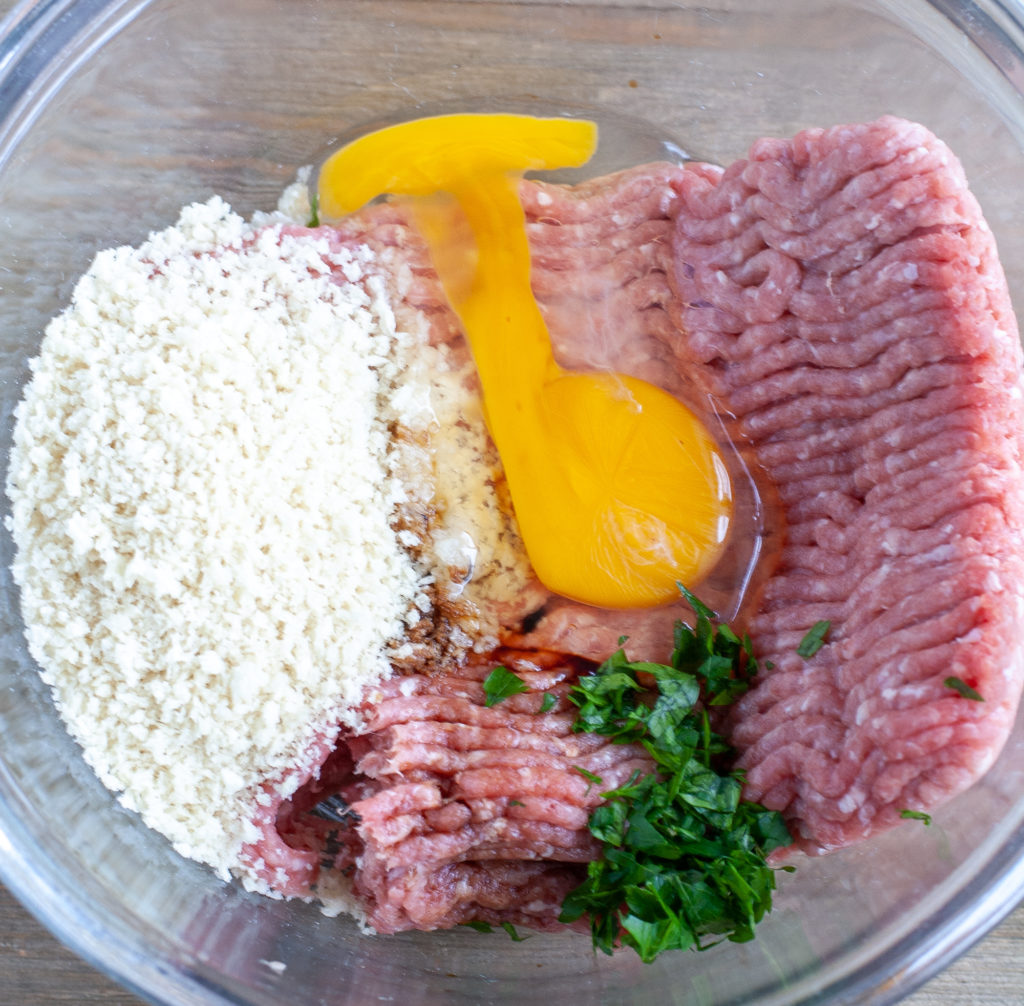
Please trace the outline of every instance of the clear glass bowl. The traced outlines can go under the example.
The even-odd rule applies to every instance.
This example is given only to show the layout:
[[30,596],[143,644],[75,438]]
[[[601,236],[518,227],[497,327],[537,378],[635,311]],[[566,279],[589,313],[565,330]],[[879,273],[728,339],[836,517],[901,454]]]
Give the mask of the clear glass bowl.
[[[219,192],[243,213],[272,206],[299,166],[316,162],[333,143],[370,123],[423,110],[507,107],[600,111],[624,124],[618,158],[637,162],[659,155],[661,138],[704,158],[728,163],[759,136],[894,113],[926,123],[958,152],[996,234],[1013,290],[1024,290],[1024,229],[1020,208],[1024,123],[1024,8],[1012,0],[839,0],[721,0],[713,8],[666,0],[502,3],[359,0],[53,0],[17,6],[6,21],[0,56],[0,391],[5,458],[12,411],[47,319],[66,303],[73,283],[100,247],[138,240],[174,219],[178,206]],[[6,534],[0,547],[0,875],[27,906],[76,951],[140,993],[164,1003],[496,1004],[533,1001],[587,1004],[890,1003],[935,972],[1008,912],[1024,890],[1024,723],[984,781],[937,813],[931,829],[911,822],[873,842],[800,865],[797,874],[783,877],[776,909],[751,944],[669,956],[645,968],[632,955],[595,956],[582,936],[535,936],[522,944],[470,931],[373,939],[307,905],[252,897],[175,854],[93,779],[64,732],[23,644]]]

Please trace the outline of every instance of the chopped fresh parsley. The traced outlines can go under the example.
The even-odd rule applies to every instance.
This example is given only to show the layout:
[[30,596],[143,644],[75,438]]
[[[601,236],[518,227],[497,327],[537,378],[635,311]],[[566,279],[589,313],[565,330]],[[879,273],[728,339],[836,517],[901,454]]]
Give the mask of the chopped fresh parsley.
[[952,689],[959,693],[963,698],[979,702],[985,702],[984,697],[978,692],[958,677],[951,676],[944,679],[943,683],[945,687]]
[[604,845],[602,858],[588,864],[587,879],[566,897],[560,919],[567,924],[588,917],[595,948],[610,954],[617,945],[631,946],[646,963],[666,949],[704,949],[723,939],[741,942],[752,939],[754,927],[770,908],[776,872],[766,864],[766,855],[792,841],[780,814],[741,800],[742,775],[719,771],[719,762],[731,749],[711,728],[706,706],[727,704],[743,693],[757,669],[749,639],[713,622],[715,614],[681,586],[696,615],[694,628],[677,622],[671,665],[629,661],[621,649],[572,688],[569,698],[579,709],[574,729],[609,736],[616,743],[642,743],[657,764],[657,773],[635,775],[624,785],[601,794],[606,799],[590,816],[589,829]]
[[[476,920],[471,920],[459,924],[478,932],[487,934],[495,932],[493,926],[487,922]],[[506,921],[500,923],[500,927],[505,931],[514,942],[523,942],[531,937],[519,935],[516,929],[512,923]]]
[[818,652],[824,645],[827,634],[831,626],[831,622],[827,620],[818,620],[804,636],[797,648],[797,654],[804,658],[809,658]]
[[901,819],[917,820],[922,821],[926,826],[930,826],[932,822],[931,816],[926,813],[907,809],[902,809],[899,815]]
[[604,784],[602,778],[591,772],[581,766],[576,765],[572,768],[591,784],[587,787],[587,793],[589,793],[592,786],[596,785],[599,786]]
[[308,227],[319,227],[320,223],[319,214],[319,193],[315,191],[310,194],[310,215],[307,224]]
[[485,706],[489,708],[514,695],[530,691],[529,687],[515,674],[503,666],[499,665],[493,669],[483,683],[485,698]]
[[551,710],[557,703],[557,697],[550,693],[545,693],[543,697],[541,705],[539,709],[539,713],[545,713]]

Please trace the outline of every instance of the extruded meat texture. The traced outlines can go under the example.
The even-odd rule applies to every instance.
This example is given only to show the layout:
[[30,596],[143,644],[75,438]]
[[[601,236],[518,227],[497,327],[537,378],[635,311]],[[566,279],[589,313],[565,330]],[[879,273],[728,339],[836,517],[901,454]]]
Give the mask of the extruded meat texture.
[[[600,846],[587,829],[588,814],[600,803],[600,788],[583,774],[599,775],[605,788],[624,784],[635,770],[647,774],[654,765],[643,747],[615,744],[600,736],[573,733],[574,709],[564,697],[580,670],[579,663],[553,654],[504,650],[451,673],[394,678],[368,694],[366,732],[343,740],[319,777],[307,783],[291,801],[273,806],[276,838],[262,821],[267,837],[254,852],[271,870],[283,865],[286,877],[299,882],[282,893],[308,892],[327,854],[330,869],[349,871],[370,925],[379,933],[447,928],[469,920],[529,925],[533,929],[555,928],[563,900],[583,878],[582,865],[599,856]],[[514,671],[531,689],[487,708],[483,683],[496,661]],[[307,812],[327,793],[341,795],[350,809],[351,821],[331,824]],[[550,711],[540,712],[546,694],[555,701]]]
[[[543,929],[554,924],[565,896],[583,877],[576,865],[595,859],[601,849],[586,828],[589,812],[600,802],[599,789],[578,770],[601,776],[607,786],[624,784],[634,770],[649,771],[653,764],[643,748],[613,744],[605,738],[571,732],[574,713],[564,696],[578,670],[571,663],[547,654],[503,652],[495,656],[532,689],[486,708],[483,681],[495,666],[492,660],[478,661],[454,674],[389,682],[370,711],[369,733],[350,742],[357,771],[382,787],[376,794],[353,805],[365,845],[355,888],[370,908],[369,921],[379,931],[445,928],[468,919],[520,923]],[[550,712],[539,713],[545,693],[559,700]],[[532,892],[526,899],[518,889],[523,884]]]
[[[677,360],[719,398],[779,494],[786,524],[785,547],[749,627],[760,657],[775,665],[731,711],[728,729],[747,776],[746,796],[786,813],[799,845],[811,852],[840,848],[897,822],[901,809],[930,810],[969,785],[989,768],[1012,727],[1024,676],[1024,495],[1020,341],[994,241],[953,153],[921,126],[886,117],[874,123],[803,132],[790,141],[762,140],[720,176],[686,171],[672,183],[680,197],[673,240]],[[794,653],[801,638],[818,619],[831,621],[827,645],[808,661]],[[966,699],[943,682],[955,676],[985,699]]]
[[[687,398],[711,393],[758,481],[778,499],[784,538],[742,617],[766,670],[723,722],[747,776],[746,797],[785,813],[799,848],[814,853],[841,847],[897,823],[901,809],[931,810],[974,782],[995,759],[1012,726],[1024,678],[1024,492],[1020,342],[994,243],[954,155],[922,126],[888,118],[755,143],[748,158],[729,167],[648,165],[571,188],[525,181],[521,189],[534,261],[533,283],[562,366],[607,369],[645,378]],[[498,658],[445,675],[396,678],[368,699],[368,733],[347,741],[344,796],[362,819],[337,856],[379,931],[440,928],[473,918],[547,928],[596,847],[584,826],[597,795],[573,766],[599,771],[605,782],[642,765],[643,756],[570,731],[566,702],[540,715],[536,692],[484,708],[480,681]],[[600,661],[626,636],[634,659],[665,660],[678,608],[610,614],[550,596],[540,609],[532,596],[528,605],[504,612],[510,665],[537,687],[562,696],[575,670],[571,656]],[[398,206],[375,206],[340,225],[337,241],[369,244],[386,263],[399,317],[425,320],[436,343],[455,341],[458,331],[425,251]],[[304,889],[316,881],[319,838],[308,842],[293,805],[278,809],[264,809],[266,841],[251,852]],[[796,655],[797,644],[819,619],[832,623],[825,646],[809,660]],[[985,698],[974,702],[944,683],[956,677]]]

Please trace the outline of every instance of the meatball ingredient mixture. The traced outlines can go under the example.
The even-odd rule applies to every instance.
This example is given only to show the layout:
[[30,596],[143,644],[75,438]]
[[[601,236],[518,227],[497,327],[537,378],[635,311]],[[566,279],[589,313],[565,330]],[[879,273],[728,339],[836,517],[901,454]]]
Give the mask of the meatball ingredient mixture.
[[[252,418],[218,402],[212,414],[191,411],[206,391],[206,362],[168,386],[146,380],[154,353],[133,360],[131,334],[151,308],[95,307],[88,277],[66,320],[48,335],[23,405],[8,487],[30,643],[73,730],[111,787],[181,847],[260,888],[363,911],[381,932],[494,920],[556,927],[566,898],[598,855],[591,819],[603,794],[579,770],[616,782],[629,774],[630,746],[575,729],[566,697],[579,678],[617,651],[621,635],[630,660],[669,662],[678,607],[607,611],[547,591],[524,565],[513,526],[488,536],[454,504],[459,498],[503,500],[499,473],[492,488],[438,490],[445,451],[416,376],[444,370],[442,402],[476,394],[459,323],[408,206],[376,203],[335,223],[312,229],[278,222],[227,238],[205,224],[183,243],[181,258],[143,251],[132,282],[141,290],[181,268],[200,271],[156,317],[153,345],[190,337],[195,362],[216,339],[202,326],[208,300],[236,312],[230,292],[186,298],[185,287],[219,292],[225,253],[286,246],[296,272],[325,281],[315,296],[374,319],[357,369],[384,422],[365,488],[384,506],[387,616],[372,627],[359,606],[380,584],[364,567],[319,569],[341,531],[313,507],[279,561],[311,564],[281,588],[272,575],[245,610],[266,613],[268,648],[237,674],[225,642],[178,635],[179,616],[221,631],[191,593],[227,583],[213,599],[230,612],[265,544],[250,515],[290,499],[305,512],[304,483],[287,465],[321,465],[320,418],[303,426],[286,458],[273,452],[293,410],[285,408],[264,442],[246,441]],[[762,671],[720,724],[746,773],[745,796],[783,813],[798,847],[821,853],[928,812],[978,779],[997,755],[1012,725],[1024,678],[1024,479],[1020,341],[992,237],[950,150],[921,126],[892,118],[760,142],[724,171],[711,165],[648,165],[572,187],[525,180],[518,187],[531,254],[531,284],[560,368],[608,371],[653,383],[693,405],[709,394],[724,418],[734,477],[748,470],[766,497],[778,499],[778,527],[736,520],[721,569],[698,592],[713,608],[739,615]],[[182,491],[184,513],[227,515],[209,538],[186,523],[174,561],[154,562],[148,540],[172,511],[121,485],[120,451]],[[222,731],[250,728],[245,682],[268,682],[259,717],[294,711],[275,731],[257,718],[257,751]],[[485,684],[499,662],[526,682],[528,691],[489,706]],[[317,482],[320,501],[366,472],[343,459]],[[210,415],[229,437],[209,447],[210,462],[194,475],[176,451],[206,451]],[[265,458],[268,475],[219,505],[234,476]],[[229,403],[250,372],[210,363]],[[426,449],[435,489],[399,474],[416,469],[416,450]],[[199,775],[203,789],[179,770],[182,756],[210,759]],[[337,821],[310,824],[325,800],[342,797]],[[830,625],[808,657],[796,650],[815,627]],[[227,795],[224,815],[202,831],[214,797]],[[274,281],[265,274],[250,291],[258,310]],[[122,601],[149,592],[169,611]],[[117,377],[119,394],[104,391],[104,367]],[[128,775],[118,775],[120,747],[129,745]],[[60,334],[65,323],[87,332],[72,342]]]

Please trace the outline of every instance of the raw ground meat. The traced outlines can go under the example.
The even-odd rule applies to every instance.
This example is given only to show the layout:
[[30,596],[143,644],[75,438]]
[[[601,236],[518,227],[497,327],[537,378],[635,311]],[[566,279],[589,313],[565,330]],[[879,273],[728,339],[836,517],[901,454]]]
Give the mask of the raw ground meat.
[[[780,497],[786,520],[786,544],[749,627],[759,654],[776,665],[732,710],[728,727],[747,775],[746,796],[785,813],[802,846],[812,852],[849,844],[898,821],[900,809],[931,809],[971,784],[990,766],[1013,724],[1024,676],[1024,493],[1019,335],[993,240],[953,154],[921,126],[887,117],[875,123],[803,132],[790,141],[763,140],[719,177],[686,171],[672,183],[680,197],[673,242],[677,360],[722,400]],[[793,652],[805,632],[820,618],[832,621],[827,646],[807,662]],[[943,683],[952,675],[978,691],[985,702],[967,700]]]
[[[990,766],[1012,726],[1024,677],[1024,491],[1019,337],[992,238],[952,153],[921,126],[886,117],[875,123],[804,132],[791,140],[762,140],[733,167],[649,165],[569,189],[529,181],[521,188],[534,260],[534,286],[563,366],[600,367],[645,378],[685,397],[711,393],[768,497],[777,494],[785,536],[740,611],[760,658],[773,663],[723,724],[747,774],[746,796],[784,812],[800,848],[814,852],[837,848],[894,824],[902,809],[928,810],[966,788]],[[374,925],[384,931],[445,926],[470,918],[548,926],[594,846],[583,825],[596,797],[572,766],[612,758],[626,775],[634,753],[569,733],[566,705],[537,715],[538,695],[517,696],[487,711],[479,684],[496,659],[453,675],[394,679],[373,700],[367,735],[350,740],[333,769],[280,812],[266,812],[266,862],[303,862],[307,890],[326,841],[325,825],[304,812],[326,792],[340,789],[362,820],[331,861],[351,873]],[[576,664],[546,652],[603,660],[625,633],[634,659],[665,659],[678,609],[606,614],[561,599],[505,612],[512,664],[558,695]],[[337,229],[339,241],[371,244],[390,270],[399,315],[428,320],[434,340],[448,343],[458,335],[424,248],[395,206],[375,206]],[[826,646],[806,661],[794,652],[803,635],[821,618],[832,622]],[[971,702],[943,683],[957,676],[986,699]]]
[[[606,788],[621,785],[634,771],[649,772],[653,764],[643,749],[572,731],[575,709],[564,697],[580,670],[580,662],[552,654],[503,650],[451,673],[394,678],[368,696],[366,732],[341,743],[321,775],[275,811],[277,832],[285,844],[263,860],[273,866],[290,861],[287,874],[308,888],[320,867],[350,872],[371,926],[378,932],[447,928],[471,919],[527,925],[541,929],[555,927],[564,897],[584,876],[579,866],[597,857],[601,847],[585,828],[590,811],[600,802],[599,789],[581,771],[600,776]],[[483,682],[497,662],[515,672],[531,690],[486,708]],[[333,823],[307,812],[325,796],[340,794],[352,819]],[[545,694],[557,700],[551,710],[540,713]]]

